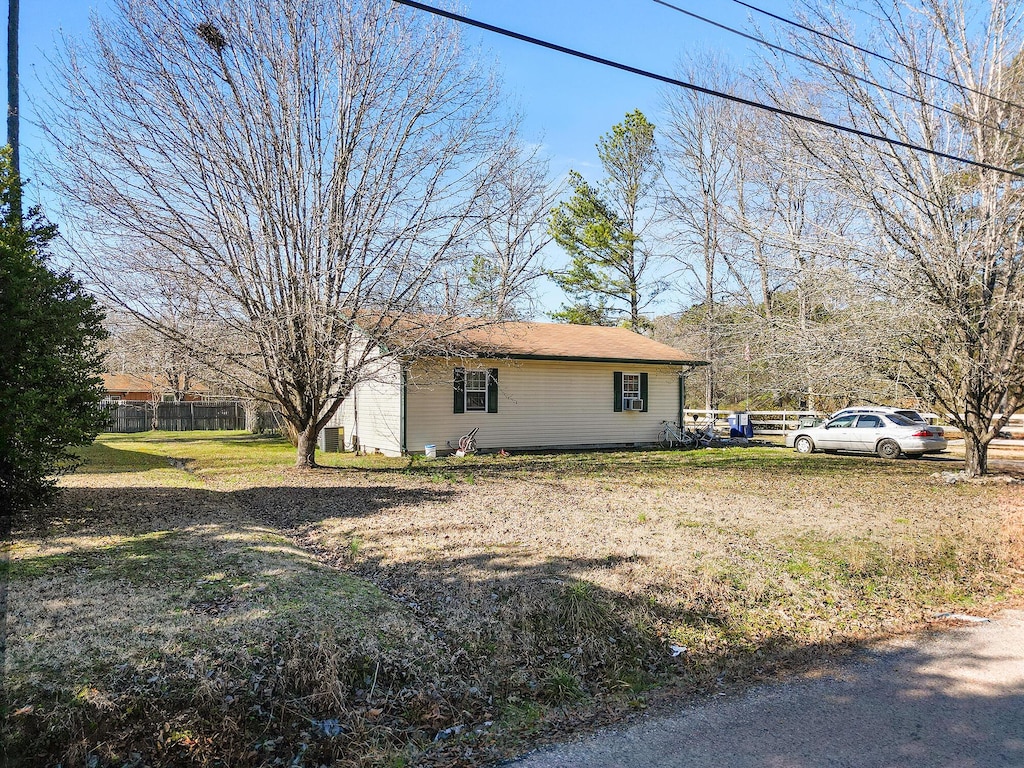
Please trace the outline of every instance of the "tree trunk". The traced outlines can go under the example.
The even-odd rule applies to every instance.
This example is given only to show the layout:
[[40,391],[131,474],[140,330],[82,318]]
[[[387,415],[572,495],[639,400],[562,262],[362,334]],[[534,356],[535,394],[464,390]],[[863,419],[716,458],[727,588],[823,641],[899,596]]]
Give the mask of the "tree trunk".
[[317,465],[315,459],[315,454],[318,433],[317,426],[317,421],[313,418],[305,428],[297,431],[297,446],[295,468],[315,468]]
[[988,474],[987,456],[988,444],[977,434],[965,429],[964,433],[965,445],[965,472],[968,477],[978,477]]

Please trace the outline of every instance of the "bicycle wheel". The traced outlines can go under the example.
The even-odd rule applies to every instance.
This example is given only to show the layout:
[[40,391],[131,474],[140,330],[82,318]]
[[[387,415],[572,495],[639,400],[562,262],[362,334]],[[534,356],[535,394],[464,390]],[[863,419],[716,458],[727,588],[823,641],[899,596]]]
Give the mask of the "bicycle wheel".
[[659,435],[658,441],[660,445],[664,449],[668,449],[672,448],[673,442],[672,438],[667,429],[663,429]]

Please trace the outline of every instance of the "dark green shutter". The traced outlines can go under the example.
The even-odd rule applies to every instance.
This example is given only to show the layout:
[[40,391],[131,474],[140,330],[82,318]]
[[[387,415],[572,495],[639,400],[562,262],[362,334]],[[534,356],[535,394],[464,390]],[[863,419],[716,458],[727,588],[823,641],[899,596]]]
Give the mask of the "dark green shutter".
[[457,414],[465,413],[465,368],[454,368],[454,389],[453,412]]
[[487,413],[498,413],[498,369],[492,368],[488,369],[487,384]]
[[622,372],[613,372],[613,412],[621,412],[623,403],[622,402]]
[[648,373],[640,373],[640,397],[643,402],[642,412],[648,412]]

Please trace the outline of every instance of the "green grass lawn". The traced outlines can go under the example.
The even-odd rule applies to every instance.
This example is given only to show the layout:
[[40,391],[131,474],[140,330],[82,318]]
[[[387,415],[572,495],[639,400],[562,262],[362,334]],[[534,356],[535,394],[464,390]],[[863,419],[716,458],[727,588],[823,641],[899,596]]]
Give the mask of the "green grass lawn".
[[627,715],[666,697],[694,695],[769,677],[840,652],[851,643],[920,627],[945,609],[988,612],[1019,598],[1020,508],[1013,486],[997,482],[947,484],[934,474],[955,465],[938,461],[883,461],[873,457],[802,456],[780,448],[572,453],[436,459],[319,455],[323,470],[295,470],[293,448],[281,439],[239,433],[150,433],[100,436],[52,506],[22,519],[10,552],[6,739],[22,764],[169,765],[479,765],[513,754],[545,734]]

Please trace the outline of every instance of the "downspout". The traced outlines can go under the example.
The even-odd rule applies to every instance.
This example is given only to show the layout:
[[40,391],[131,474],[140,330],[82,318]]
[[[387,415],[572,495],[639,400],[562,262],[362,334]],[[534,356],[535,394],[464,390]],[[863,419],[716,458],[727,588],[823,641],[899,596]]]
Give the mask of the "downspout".
[[678,395],[679,399],[678,406],[678,423],[681,429],[685,429],[685,407],[686,387],[685,382],[686,376],[694,371],[699,366],[693,365],[682,367],[679,374],[679,390]]
[[685,393],[686,395],[685,381],[686,369],[681,370],[679,375],[678,398],[678,423],[681,429],[685,429],[684,415],[685,403]]
[[407,436],[407,400],[408,378],[408,370],[406,365],[402,364],[400,369],[401,383],[401,396],[400,419],[400,446],[402,455],[408,455]]
[[358,454],[361,450],[358,422],[358,387],[354,386],[351,391],[352,407],[353,411],[352,416],[352,437],[350,443],[353,447],[353,451]]

